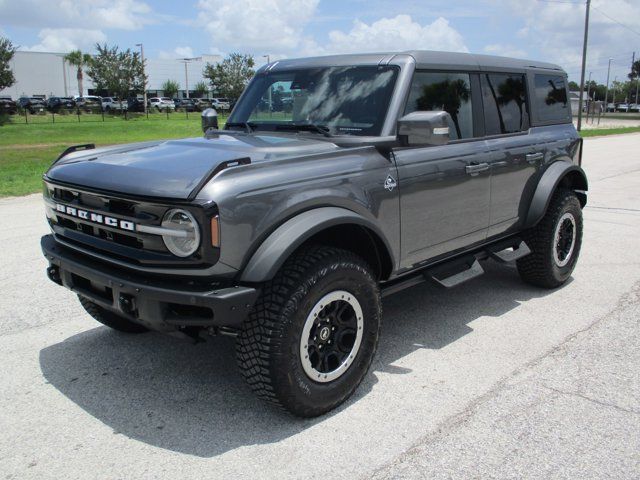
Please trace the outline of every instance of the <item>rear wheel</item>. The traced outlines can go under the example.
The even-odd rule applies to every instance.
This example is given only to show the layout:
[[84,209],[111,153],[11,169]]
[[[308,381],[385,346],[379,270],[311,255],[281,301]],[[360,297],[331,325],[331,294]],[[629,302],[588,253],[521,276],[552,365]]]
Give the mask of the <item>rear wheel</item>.
[[366,262],[351,252],[329,247],[311,247],[299,251],[290,258],[273,280],[265,284],[260,298],[237,340],[237,355],[239,366],[247,382],[259,397],[298,416],[311,417],[326,413],[346,400],[355,390],[367,372],[376,350],[381,320],[381,302],[377,284]]
[[117,331],[128,333],[143,333],[149,331],[146,327],[129,320],[110,311],[96,304],[87,298],[82,296],[78,295],[79,300],[84,309],[97,321]]
[[528,283],[545,288],[556,288],[565,283],[570,276],[577,262],[581,247],[583,226],[581,205],[574,191],[560,188],[554,195],[545,215],[538,225],[525,233],[524,238],[531,250],[531,254],[517,261],[518,270],[522,279]]

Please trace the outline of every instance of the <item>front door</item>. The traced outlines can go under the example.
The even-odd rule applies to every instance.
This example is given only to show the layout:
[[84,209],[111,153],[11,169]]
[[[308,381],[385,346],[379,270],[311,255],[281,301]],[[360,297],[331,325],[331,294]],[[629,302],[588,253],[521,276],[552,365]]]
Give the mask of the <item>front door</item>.
[[426,146],[399,148],[394,151],[399,177],[401,224],[401,268],[414,267],[432,258],[482,241],[486,238],[490,211],[490,179],[489,152],[485,141],[477,137],[479,133],[474,117],[482,114],[477,76],[461,72],[418,72],[414,76],[405,114],[415,111],[443,110],[448,112],[453,120],[450,126],[451,144],[440,146]]

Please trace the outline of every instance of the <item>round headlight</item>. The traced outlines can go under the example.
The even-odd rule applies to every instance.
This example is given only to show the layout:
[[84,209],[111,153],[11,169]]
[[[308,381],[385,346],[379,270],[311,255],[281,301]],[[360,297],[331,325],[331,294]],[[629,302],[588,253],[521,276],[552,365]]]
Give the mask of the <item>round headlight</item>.
[[200,234],[197,222],[193,216],[187,211],[180,209],[172,209],[165,214],[162,223],[162,227],[171,230],[162,236],[164,242],[169,251],[175,255],[181,257],[186,257],[192,254],[198,249],[200,242]]

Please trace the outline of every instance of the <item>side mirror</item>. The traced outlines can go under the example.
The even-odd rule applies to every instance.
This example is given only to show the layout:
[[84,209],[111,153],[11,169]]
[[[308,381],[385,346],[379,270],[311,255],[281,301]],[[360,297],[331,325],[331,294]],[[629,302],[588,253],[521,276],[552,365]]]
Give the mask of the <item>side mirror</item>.
[[202,131],[206,134],[207,130],[211,128],[218,129],[218,115],[215,109],[211,108],[206,108],[201,114]]
[[446,145],[450,140],[450,127],[453,123],[449,113],[442,111],[415,111],[404,116],[398,120],[398,134],[403,145]]

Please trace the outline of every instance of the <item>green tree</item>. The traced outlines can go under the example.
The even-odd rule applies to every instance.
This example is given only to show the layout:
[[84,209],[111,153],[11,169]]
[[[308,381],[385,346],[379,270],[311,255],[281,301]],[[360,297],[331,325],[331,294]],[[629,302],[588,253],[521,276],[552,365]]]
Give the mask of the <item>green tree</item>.
[[248,83],[255,73],[253,68],[255,64],[253,57],[249,55],[244,55],[237,53],[232,53],[221,62],[215,65],[209,63],[204,67],[203,76],[208,79],[213,90],[218,92],[229,99],[236,100],[241,94]]
[[194,90],[194,91],[198,98],[203,98],[209,91],[209,87],[205,81],[200,81],[195,85]]
[[580,89],[580,87],[578,83],[574,81],[569,81],[568,85],[570,91],[579,91]]
[[628,74],[628,78],[632,80],[636,78],[640,77],[640,60],[636,60],[633,64],[631,70],[632,71]]
[[84,96],[83,87],[83,70],[85,66],[89,66],[92,61],[91,55],[82,53],[80,50],[75,50],[65,55],[64,59],[71,65],[76,67],[76,76],[78,84],[78,96]]
[[15,83],[15,78],[9,64],[15,53],[15,49],[10,40],[4,37],[0,37],[0,90],[9,87]]
[[101,90],[105,90],[115,96],[122,98],[127,98],[130,94],[143,92],[146,81],[146,76],[144,72],[144,66],[141,60],[138,52],[133,52],[129,49],[120,52],[117,46],[110,47],[105,44],[104,45],[96,44],[97,54],[90,63],[88,74],[94,82],[96,89]]
[[180,88],[179,83],[175,81],[168,79],[163,83],[161,87],[163,91],[165,96],[172,98],[176,96]]

